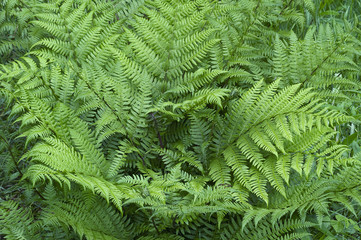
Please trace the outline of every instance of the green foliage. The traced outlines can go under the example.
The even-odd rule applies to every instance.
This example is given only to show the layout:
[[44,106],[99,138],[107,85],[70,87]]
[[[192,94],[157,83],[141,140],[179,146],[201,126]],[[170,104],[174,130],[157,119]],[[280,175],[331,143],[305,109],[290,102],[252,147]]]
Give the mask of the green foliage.
[[24,2],[20,0],[2,0],[0,3],[0,33],[1,31],[0,40],[0,57],[1,55],[0,63],[2,64],[16,59],[26,53],[34,43],[38,40],[37,33],[28,28],[30,21],[34,20],[34,13],[31,7],[28,7],[39,2],[34,0]]
[[160,0],[151,1],[61,0],[39,1],[1,0],[0,5],[0,52],[2,56],[0,70],[0,236],[9,239],[302,239],[356,239],[361,237],[359,223],[361,211],[361,161],[359,133],[360,107],[359,85],[360,31],[357,19],[361,11],[360,6],[353,2],[349,6],[333,1],[268,1],[198,0],[194,1]]

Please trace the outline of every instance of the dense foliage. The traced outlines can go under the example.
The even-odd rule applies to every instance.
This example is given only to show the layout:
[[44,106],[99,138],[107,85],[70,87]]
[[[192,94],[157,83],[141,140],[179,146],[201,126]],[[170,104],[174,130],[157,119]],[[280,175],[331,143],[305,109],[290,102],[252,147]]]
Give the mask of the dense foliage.
[[256,239],[361,239],[361,157],[358,134],[360,127],[360,68],[358,64],[361,56],[360,25],[361,4],[357,1],[285,0],[60,0],[0,0],[0,238],[13,239]]

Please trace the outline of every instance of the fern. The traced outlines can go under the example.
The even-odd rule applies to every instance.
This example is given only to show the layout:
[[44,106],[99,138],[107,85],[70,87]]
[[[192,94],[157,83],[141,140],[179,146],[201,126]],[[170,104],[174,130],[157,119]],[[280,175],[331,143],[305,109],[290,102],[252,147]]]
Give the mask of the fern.
[[320,3],[307,0],[290,1],[226,0],[219,1],[207,0],[186,1],[166,0],[144,1],[65,0],[57,1],[28,1],[8,0],[0,2],[0,51],[3,56],[0,67],[0,188],[0,236],[9,239],[322,239],[359,237],[360,192],[359,91],[359,28],[357,20],[360,10],[356,3]]

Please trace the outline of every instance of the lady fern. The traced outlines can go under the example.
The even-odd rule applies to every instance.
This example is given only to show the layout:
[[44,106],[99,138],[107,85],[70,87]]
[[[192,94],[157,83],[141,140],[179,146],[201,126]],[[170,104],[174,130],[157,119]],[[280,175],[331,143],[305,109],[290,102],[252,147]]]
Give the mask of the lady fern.
[[[30,4],[15,0],[4,1],[0,7],[6,10],[0,17],[0,32],[14,36],[1,41],[0,50],[12,43],[12,54],[6,53],[0,69],[0,125],[4,129],[0,133],[1,167],[1,187],[7,194],[0,195],[0,224],[0,233],[10,239],[299,239],[334,239],[359,236],[360,195],[360,159],[357,135],[360,109],[351,106],[359,102],[359,32],[357,21],[349,16],[330,16],[323,12],[326,6],[312,1],[204,0],[188,1],[165,0],[145,1],[67,0],[35,1]],[[12,19],[18,19],[8,28],[1,28]],[[25,40],[20,40],[18,29],[24,32]],[[334,5],[335,10],[346,6]]]

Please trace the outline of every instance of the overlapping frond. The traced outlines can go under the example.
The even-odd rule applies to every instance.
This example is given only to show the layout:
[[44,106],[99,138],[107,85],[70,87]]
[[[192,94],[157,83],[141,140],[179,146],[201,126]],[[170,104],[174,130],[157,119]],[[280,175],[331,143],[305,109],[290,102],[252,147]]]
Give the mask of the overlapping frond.
[[29,1],[7,0],[0,3],[0,96],[0,238],[17,239],[283,239],[317,239],[359,237],[360,228],[357,224],[361,212],[360,143],[357,137],[360,130],[359,62],[360,54],[359,27],[351,15],[361,13],[356,4],[316,3],[309,0],[285,1],[186,0],[122,1],[92,0]]

